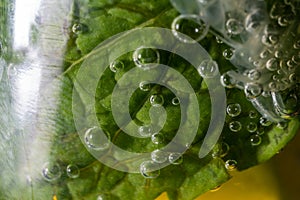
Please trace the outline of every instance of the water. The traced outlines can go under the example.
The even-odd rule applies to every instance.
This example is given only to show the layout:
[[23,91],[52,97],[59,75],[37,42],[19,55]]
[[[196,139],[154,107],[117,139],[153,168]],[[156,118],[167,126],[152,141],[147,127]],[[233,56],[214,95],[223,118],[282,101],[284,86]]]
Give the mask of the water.
[[68,176],[71,178],[78,178],[80,174],[80,171],[77,165],[73,164],[69,164],[67,167],[66,171]]
[[227,114],[232,117],[236,117],[236,116],[240,115],[240,114],[242,110],[240,104],[236,103],[233,103],[228,105],[226,111],[227,109]]
[[61,167],[56,163],[52,163],[48,162],[44,164],[42,170],[42,175],[45,180],[50,181],[54,181],[60,178],[62,174]]
[[147,70],[155,66],[156,65],[148,65],[151,64],[159,64],[160,62],[160,54],[158,50],[157,49],[151,48],[140,47],[134,51],[133,56],[133,60],[137,67],[139,67],[145,70]]
[[110,142],[110,137],[109,135],[104,133],[100,128],[96,127],[91,127],[93,128],[89,128],[85,133],[84,138],[86,145],[90,148],[94,150],[104,150],[108,148],[109,148]]
[[140,171],[141,175],[145,178],[152,179],[157,178],[160,174],[160,170],[156,170],[157,166],[157,163],[156,163],[152,161],[143,161],[145,162],[141,163],[140,167]]
[[203,60],[198,68],[198,71],[203,78],[211,78],[215,77],[218,73],[218,65],[215,61],[211,60],[204,60],[204,62]]

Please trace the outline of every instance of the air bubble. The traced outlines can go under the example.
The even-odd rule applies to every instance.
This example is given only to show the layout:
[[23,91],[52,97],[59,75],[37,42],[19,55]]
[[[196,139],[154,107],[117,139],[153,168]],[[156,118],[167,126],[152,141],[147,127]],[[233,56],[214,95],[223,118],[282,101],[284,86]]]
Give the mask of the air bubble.
[[261,73],[257,70],[255,69],[251,69],[248,73],[248,78],[252,80],[257,80],[261,77]]
[[202,61],[202,62],[198,68],[198,71],[203,78],[210,78],[215,77],[218,73],[218,65],[215,61],[211,60],[206,60]]
[[295,73],[293,73],[289,75],[289,81],[292,83],[296,83],[297,81],[297,77]]
[[115,73],[123,70],[124,69],[124,65],[122,61],[121,61],[115,60],[117,61],[113,61],[110,65],[111,66],[109,66],[111,71]]
[[145,137],[151,137],[153,133],[153,127],[150,125],[146,125],[144,126],[140,126],[138,130],[140,136]]
[[234,88],[236,84],[236,79],[230,75],[229,74],[227,71],[226,74],[225,72],[222,76],[221,74],[220,80],[222,85],[227,88]]
[[109,135],[104,133],[100,128],[96,127],[91,127],[93,128],[88,129],[85,134],[84,138],[85,142],[89,148],[93,149],[94,150],[104,150],[108,148],[110,144],[110,137]]
[[178,165],[182,163],[183,161],[183,156],[179,153],[170,153],[169,157],[168,158],[169,162],[174,165]]
[[265,132],[264,127],[260,126],[257,128],[256,134],[259,135],[263,135]]
[[228,19],[226,23],[226,28],[229,34],[236,35],[240,34],[243,30],[244,27],[243,27],[242,23],[235,19],[231,18],[232,19]]
[[142,81],[139,85],[140,90],[144,91],[147,92],[145,91],[150,91],[151,87],[151,84],[150,83],[146,81]]
[[245,29],[249,32],[253,32],[259,28],[263,22],[265,22],[266,15],[265,14],[262,10],[258,9],[256,9],[246,16],[245,21]]
[[253,146],[257,146],[261,144],[262,140],[261,136],[259,135],[252,135],[250,138],[251,145]]
[[230,48],[226,49],[223,51],[223,57],[228,60],[232,60],[231,59],[234,53],[232,49]]
[[253,83],[247,83],[244,90],[245,94],[247,98],[255,98],[259,96],[260,94],[261,96],[262,91],[263,91],[261,86],[259,84]]
[[[172,31],[175,37],[179,39],[181,41],[185,43],[194,43],[197,41],[199,41],[205,37],[208,32],[209,26],[197,15],[181,15],[177,17],[173,20],[172,27]],[[183,33],[181,34],[178,33]]]
[[286,129],[288,127],[288,123],[284,121],[277,123],[277,127],[281,129]]
[[267,119],[268,118],[262,117],[260,119],[260,124],[263,126],[269,126],[273,123]]
[[157,145],[165,143],[164,142],[164,136],[160,133],[154,133],[151,137],[152,144],[153,143]]
[[272,58],[268,60],[266,64],[266,68],[270,71],[274,71],[278,70],[278,65],[279,67],[278,61],[274,58]]
[[42,171],[43,178],[48,181],[54,181],[58,179],[59,177],[60,179],[61,174],[62,174],[60,166],[56,163],[50,163],[48,162],[44,164]]
[[151,105],[155,107],[158,107],[163,105],[164,103],[164,99],[162,95],[158,94],[153,94],[155,95],[151,95],[150,100]]
[[136,49],[133,54],[133,60],[136,66],[141,68],[145,70],[147,70],[155,66],[156,65],[148,65],[151,64],[159,64],[160,60],[160,55],[158,50],[151,48],[147,48],[141,47],[137,49]]
[[265,49],[267,50],[263,50],[260,54],[260,58],[265,59],[263,58],[267,58],[270,54],[269,50]]
[[228,144],[224,142],[216,144],[214,152],[212,153],[212,157],[215,158],[220,158],[225,157],[228,153],[230,148]]
[[235,160],[227,160],[225,163],[225,168],[229,171],[234,171],[237,167],[237,161]]
[[277,84],[274,82],[270,82],[268,85],[269,89],[272,91],[278,90],[277,89]]
[[300,40],[299,40],[295,42],[293,46],[295,50],[296,48],[297,50],[300,49]]
[[242,128],[242,124],[238,121],[233,121],[229,123],[229,129],[233,132],[239,132]]
[[180,99],[178,97],[174,97],[172,100],[172,104],[176,106],[180,104]]
[[83,32],[83,28],[82,24],[78,23],[75,23],[72,27],[72,32],[76,34],[79,34]]
[[226,110],[228,115],[232,117],[234,117],[238,116],[241,112],[241,108],[240,104],[236,103],[233,103],[228,105]]
[[112,198],[110,194],[102,194],[98,195],[96,200],[112,200]]
[[71,164],[69,166],[68,164],[66,171],[67,171],[67,175],[71,178],[78,178],[80,174],[80,171],[77,165]]
[[249,117],[252,119],[254,119],[258,117],[258,113],[255,111],[253,110],[249,112]]
[[140,172],[142,176],[146,178],[151,179],[157,178],[160,174],[160,170],[156,170],[157,166],[157,163],[156,163],[152,161],[144,161],[140,166]]
[[210,190],[210,192],[216,192],[220,190],[221,186],[221,185],[218,186]]
[[163,163],[167,161],[168,159],[168,154],[165,152],[158,149],[157,149],[152,152],[151,153],[151,157],[152,161],[156,162],[157,163]]
[[257,128],[257,124],[253,122],[250,122],[247,126],[248,133],[249,132],[251,133],[256,132]]
[[300,64],[300,53],[296,54],[298,55],[293,55],[292,59],[296,64]]
[[216,42],[219,44],[223,44],[223,40],[216,36],[215,39],[216,37]]

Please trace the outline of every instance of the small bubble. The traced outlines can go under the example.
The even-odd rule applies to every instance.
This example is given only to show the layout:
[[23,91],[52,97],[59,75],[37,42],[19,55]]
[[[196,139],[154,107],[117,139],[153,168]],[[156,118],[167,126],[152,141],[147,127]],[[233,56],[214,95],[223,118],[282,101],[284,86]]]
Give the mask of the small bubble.
[[288,127],[288,123],[284,121],[277,123],[277,127],[281,129],[286,129]]
[[264,127],[260,126],[257,128],[256,134],[259,135],[263,135],[265,132]]
[[279,40],[279,37],[277,35],[271,34],[268,36],[268,39],[271,43],[273,45],[277,44]]
[[230,148],[228,144],[224,142],[216,144],[218,146],[214,147],[217,149],[212,153],[212,157],[215,158],[220,158],[225,157],[228,153]]
[[248,73],[248,75],[249,79],[253,80],[257,80],[261,77],[261,73],[259,71],[255,69],[251,69]]
[[110,144],[110,137],[109,135],[104,133],[100,128],[96,127],[91,127],[93,128],[89,128],[85,133],[85,137],[84,135],[85,142],[89,148],[93,149],[94,150],[104,150],[108,148]]
[[223,74],[220,78],[221,83],[224,87],[229,88],[234,88],[236,84],[236,80],[233,78],[235,77],[233,77],[226,72],[226,73]]
[[261,96],[262,91],[263,91],[261,86],[259,84],[253,83],[247,83],[244,90],[245,94],[247,98],[255,98],[259,96],[260,94]]
[[295,50],[296,48],[297,50],[300,49],[300,40],[299,40],[295,42],[293,46]]
[[250,122],[247,126],[247,128],[248,132],[252,133],[256,131],[257,129],[257,124],[253,122]]
[[160,170],[156,170],[157,166],[157,163],[156,163],[152,161],[144,161],[140,166],[140,172],[144,178],[152,179],[157,178],[160,174]]
[[[172,31],[174,36],[181,41],[185,43],[195,43],[195,41],[199,41],[203,39],[206,35],[208,32],[209,26],[197,15],[181,15],[177,17],[176,17],[172,23]],[[190,37],[188,37],[184,36],[186,35]],[[183,34],[178,34],[181,33]]]
[[157,149],[152,152],[151,153],[151,157],[152,161],[153,161],[157,163],[162,163],[166,162],[168,158],[168,154],[165,152],[158,149]]
[[252,119],[254,119],[258,117],[258,113],[256,111],[252,110],[249,112],[249,117]]
[[225,168],[229,171],[234,171],[237,167],[237,161],[235,160],[227,160],[225,163]]
[[298,55],[294,55],[293,54],[292,59],[296,64],[300,64],[300,53],[296,54]]
[[298,78],[297,77],[295,73],[293,73],[289,75],[289,81],[292,83],[296,83]]
[[140,47],[141,48],[136,49],[133,54],[133,60],[137,67],[139,67],[143,69],[147,70],[153,67],[153,65],[148,65],[151,64],[159,64],[160,60],[160,55],[158,51],[158,50],[152,48],[148,48]]
[[80,174],[80,171],[77,165],[71,164],[69,166],[68,164],[66,171],[67,171],[67,175],[71,178],[78,178]]
[[226,23],[226,28],[229,34],[237,35],[241,33],[243,31],[243,27],[242,23],[235,19],[231,18],[232,19],[228,19]]
[[223,57],[228,60],[232,60],[231,59],[233,55],[233,50],[230,48],[226,49],[223,51]]
[[279,59],[280,57],[281,59],[284,55],[284,53],[282,51],[278,50],[276,52],[275,50],[274,56]]
[[276,91],[277,87],[277,84],[276,83],[272,81],[272,82],[269,83],[268,86],[271,91]]
[[216,36],[215,39],[216,37],[216,41],[218,44],[222,44],[223,42],[220,38]]
[[153,127],[150,125],[146,125],[144,126],[140,126],[138,130],[140,136],[145,137],[151,137],[153,133]]
[[261,144],[262,140],[261,136],[259,135],[252,135],[250,138],[251,145],[253,146],[257,146]]
[[115,60],[117,61],[113,61],[110,65],[110,70],[115,73],[119,71],[122,71],[124,69],[124,65],[122,61]]
[[241,112],[242,111],[241,108],[240,104],[236,103],[233,103],[228,105],[226,110],[228,115],[232,117],[234,117],[238,116]]
[[269,50],[267,49],[265,50],[263,50],[260,54],[260,58],[265,59],[263,58],[267,58],[270,54]]
[[174,165],[178,165],[182,163],[183,161],[183,156],[179,153],[170,153],[169,157],[168,158],[169,162]]
[[153,94],[155,95],[151,95],[150,100],[151,105],[155,107],[158,107],[163,105],[164,103],[164,99],[162,95],[158,94]]
[[220,190],[221,186],[221,185],[218,186],[210,190],[210,192],[216,192]]
[[271,95],[270,91],[263,91],[262,94],[263,97],[270,97]]
[[260,124],[263,126],[269,126],[273,123],[267,119],[268,118],[262,117],[260,119]]
[[150,91],[151,87],[151,84],[150,83],[146,81],[141,81],[143,82],[140,82],[139,86],[140,90],[144,91],[147,92],[145,91]]
[[56,163],[50,163],[48,162],[44,164],[42,171],[43,178],[48,181],[54,181],[58,179],[59,177],[60,179],[61,173],[62,175],[60,166]]
[[154,133],[151,137],[151,139],[152,143],[157,144],[155,145],[162,144],[164,143],[164,136],[160,133]]
[[102,194],[97,196],[97,200],[112,200],[111,195],[107,194]]
[[206,60],[202,61],[202,62],[198,68],[198,71],[203,78],[211,78],[217,75],[218,73],[218,65],[215,61],[211,60]]
[[274,71],[278,70],[278,65],[279,67],[278,61],[274,58],[272,58],[268,60],[266,64],[266,68],[270,71]]
[[72,32],[76,34],[79,34],[83,32],[83,28],[82,24],[76,23],[72,26]]
[[266,17],[264,12],[260,9],[256,9],[246,16],[245,21],[245,29],[249,32],[253,32],[258,29],[265,20]]
[[285,27],[289,25],[291,21],[290,20],[289,16],[280,16],[278,19],[278,24],[283,27]]
[[174,97],[172,100],[172,104],[176,106],[180,104],[180,99],[178,97]]
[[233,121],[229,123],[229,129],[233,132],[239,132],[242,128],[242,124],[238,121]]

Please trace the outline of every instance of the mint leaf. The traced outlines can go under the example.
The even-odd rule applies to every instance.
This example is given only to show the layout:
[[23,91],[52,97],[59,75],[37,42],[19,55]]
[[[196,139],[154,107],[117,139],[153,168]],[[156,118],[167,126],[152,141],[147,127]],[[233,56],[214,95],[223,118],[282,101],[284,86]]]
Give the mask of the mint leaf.
[[[170,199],[192,199],[226,182],[230,177],[229,171],[235,168],[243,170],[266,161],[275,155],[292,139],[299,129],[300,123],[297,113],[288,120],[266,125],[260,122],[262,115],[245,96],[244,91],[236,88],[226,90],[228,104],[238,104],[241,110],[238,115],[228,115],[220,139],[211,152],[205,158],[199,159],[198,154],[209,127],[211,115],[211,99],[208,87],[195,68],[183,58],[170,52],[158,49],[161,64],[167,65],[181,73],[190,84],[195,92],[199,104],[200,116],[199,122],[190,112],[182,113],[179,106],[172,103],[175,96],[168,88],[151,83],[148,89],[134,91],[129,103],[129,113],[133,120],[126,123],[129,130],[134,130],[133,124],[146,125],[151,122],[151,104],[149,100],[152,95],[159,95],[163,97],[162,105],[166,110],[157,121],[164,121],[164,117],[167,116],[160,132],[161,137],[155,138],[155,143],[150,138],[139,138],[126,135],[116,123],[111,109],[113,88],[135,66],[132,51],[116,59],[121,68],[114,72],[107,67],[97,86],[95,94],[89,94],[90,85],[74,85],[83,63],[97,53],[96,47],[102,42],[119,33],[137,28],[150,27],[170,28],[173,21],[179,14],[168,0],[157,1],[153,0],[77,0],[68,6],[70,8],[64,29],[66,36],[66,49],[63,54],[63,70],[54,81],[48,81],[57,89],[53,94],[57,107],[48,110],[48,104],[52,103],[49,94],[43,93],[40,103],[42,117],[46,117],[45,124],[39,124],[38,128],[44,128],[50,133],[37,135],[29,148],[26,143],[19,142],[17,137],[5,145],[1,154],[6,160],[11,160],[1,174],[0,183],[0,198],[7,199],[15,198],[36,199],[129,199],[154,199],[166,191]],[[191,123],[197,122],[199,126],[194,142],[177,162],[160,170],[155,178],[146,178],[139,174],[121,172],[106,166],[92,156],[79,136],[79,132],[74,123],[74,108],[83,114],[82,123],[91,124],[92,115],[96,114],[98,122],[113,144],[129,152],[153,152],[169,143],[178,131],[181,116],[191,116]],[[218,64],[221,74],[231,70],[238,70],[241,64],[230,62],[222,56],[224,50],[230,48],[230,44],[219,44],[212,33],[208,33],[200,43]],[[25,150],[28,178],[27,183],[21,182],[16,184],[13,173],[5,173],[11,168],[17,170],[20,163],[18,158],[11,159],[5,149],[15,150],[14,146],[20,143],[24,145],[11,154],[19,156],[19,151]],[[299,9],[295,7],[296,17],[288,30],[276,26],[282,37],[279,42],[285,51],[295,42],[288,40],[290,32],[294,33],[298,26]],[[10,92],[7,85],[2,86],[0,100],[2,113],[8,113]],[[282,92],[287,100],[290,94],[295,94],[299,100],[299,78],[296,83]],[[49,31],[46,26],[34,27],[34,42],[43,41],[43,33]],[[110,163],[122,166],[125,171],[131,161],[125,158],[118,164],[115,157],[105,154]],[[11,124],[1,120],[1,136],[5,136]],[[197,13],[197,3],[179,12]],[[95,106],[85,101],[89,95],[95,95]],[[177,85],[176,79],[165,72],[170,84]],[[43,157],[46,162],[42,167],[38,165],[39,157]],[[270,13],[274,4],[270,1],[266,1]],[[232,38],[236,43],[246,38]],[[216,22],[212,28],[222,30]],[[128,80],[128,83],[137,81],[139,77]],[[185,5],[183,1],[176,6],[181,8]],[[125,82],[122,92],[127,93]],[[17,185],[14,190],[8,190],[15,184]],[[12,62],[6,52],[6,60]],[[298,78],[299,69],[294,72]],[[286,14],[279,11],[278,16]],[[114,42],[118,38],[114,38],[109,42]],[[78,102],[72,98],[77,96]],[[9,5],[4,0],[3,5]],[[297,6],[299,1],[293,1]],[[300,104],[296,104],[298,111]],[[182,136],[182,142],[186,139]]]

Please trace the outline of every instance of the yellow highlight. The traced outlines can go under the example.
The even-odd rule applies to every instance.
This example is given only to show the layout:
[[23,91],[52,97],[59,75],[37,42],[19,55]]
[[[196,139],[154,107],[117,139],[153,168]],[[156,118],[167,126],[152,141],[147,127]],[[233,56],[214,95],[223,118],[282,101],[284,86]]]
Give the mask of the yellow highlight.
[[55,194],[53,197],[53,200],[57,200],[57,196]]

